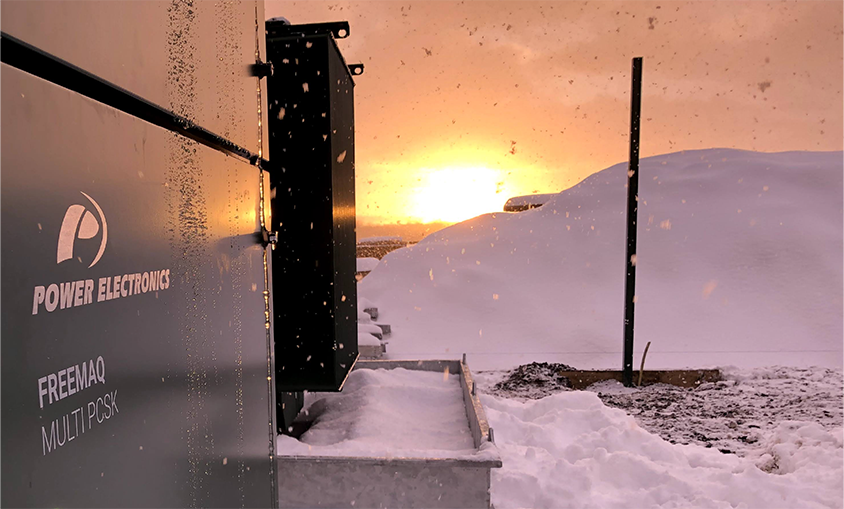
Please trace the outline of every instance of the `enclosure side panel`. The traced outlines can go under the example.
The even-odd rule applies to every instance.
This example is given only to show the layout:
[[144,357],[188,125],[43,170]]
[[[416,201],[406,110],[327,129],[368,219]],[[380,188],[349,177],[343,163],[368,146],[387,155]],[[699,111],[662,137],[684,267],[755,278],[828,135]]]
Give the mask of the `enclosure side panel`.
[[17,1],[0,2],[0,23],[4,32],[119,86],[143,98],[186,117],[207,129],[255,153],[259,147],[256,79],[250,75],[249,66],[256,61],[256,46],[264,36],[263,3],[252,0],[214,1],[148,0],[140,2],[117,2],[109,0]]
[[155,507],[160,506],[265,506],[272,505],[267,348],[263,294],[263,249],[259,241],[259,176],[256,168],[3,64],[2,69],[2,195],[0,209],[2,252],[2,505],[11,506]]

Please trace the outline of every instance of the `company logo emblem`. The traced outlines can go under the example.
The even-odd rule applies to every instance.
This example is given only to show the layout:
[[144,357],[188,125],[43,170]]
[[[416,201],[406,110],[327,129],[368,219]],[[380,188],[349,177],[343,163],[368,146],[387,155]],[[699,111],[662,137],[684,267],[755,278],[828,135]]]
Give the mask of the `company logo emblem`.
[[68,207],[63,219],[58,241],[57,254],[57,264],[67,260],[73,258],[74,246],[76,239],[88,240],[96,236],[102,226],[102,237],[99,249],[94,259],[88,267],[93,267],[101,258],[105,250],[107,242],[107,224],[105,216],[101,208],[95,200],[85,193],[80,193],[91,202],[99,217],[99,221],[85,205],[74,204]]

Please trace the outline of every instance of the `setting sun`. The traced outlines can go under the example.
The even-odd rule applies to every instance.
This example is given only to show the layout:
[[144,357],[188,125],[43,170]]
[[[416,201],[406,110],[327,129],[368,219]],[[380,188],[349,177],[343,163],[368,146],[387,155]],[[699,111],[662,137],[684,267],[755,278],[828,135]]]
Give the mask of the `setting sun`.
[[430,169],[421,171],[420,186],[412,191],[408,216],[424,223],[436,221],[449,222],[459,222],[484,213],[500,211],[509,196],[502,172],[484,167],[447,167],[440,169]]

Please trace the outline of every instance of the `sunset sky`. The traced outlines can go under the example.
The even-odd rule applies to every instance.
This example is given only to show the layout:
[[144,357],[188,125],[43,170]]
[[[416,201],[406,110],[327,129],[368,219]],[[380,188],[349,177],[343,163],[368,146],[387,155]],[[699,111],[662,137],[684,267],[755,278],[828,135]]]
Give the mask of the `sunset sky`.
[[628,158],[630,62],[635,55],[644,57],[641,156],[690,149],[725,147],[765,151],[842,149],[842,57],[842,1],[760,2],[606,1],[602,2],[450,1],[291,2],[267,0],[266,17],[283,16],[295,23],[349,20],[352,35],[338,43],[349,63],[364,62],[366,74],[356,78],[356,153],[358,226],[436,221],[455,222],[486,212],[500,211],[507,198],[518,194],[560,192],[591,174]]

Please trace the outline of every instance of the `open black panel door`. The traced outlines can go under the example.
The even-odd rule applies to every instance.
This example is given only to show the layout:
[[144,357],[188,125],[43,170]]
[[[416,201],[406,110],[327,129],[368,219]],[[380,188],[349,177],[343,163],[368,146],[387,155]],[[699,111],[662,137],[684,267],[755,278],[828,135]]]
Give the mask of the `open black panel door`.
[[275,70],[268,82],[269,146],[272,157],[271,185],[272,229],[278,233],[278,241],[273,252],[273,291],[276,373],[280,415],[293,413],[284,402],[284,393],[303,391],[339,391],[357,357],[356,294],[355,268],[354,125],[353,78],[333,38],[338,26],[343,25],[348,35],[348,24],[295,25],[269,20],[267,24],[267,55]]

